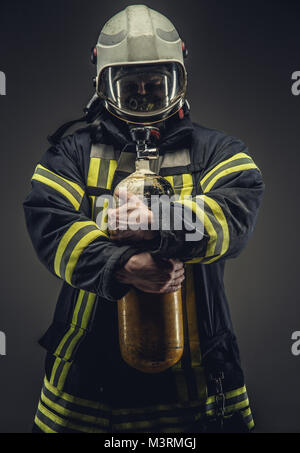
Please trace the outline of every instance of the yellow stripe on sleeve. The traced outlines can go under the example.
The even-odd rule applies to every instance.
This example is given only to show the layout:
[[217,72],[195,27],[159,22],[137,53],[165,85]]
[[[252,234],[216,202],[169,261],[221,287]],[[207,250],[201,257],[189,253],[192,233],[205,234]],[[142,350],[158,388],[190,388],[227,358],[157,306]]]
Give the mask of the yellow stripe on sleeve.
[[90,221],[87,221],[83,222],[77,222],[73,223],[71,227],[69,228],[62,238],[57,249],[57,250],[54,263],[54,270],[56,274],[60,277],[61,277],[60,272],[60,265],[63,254],[68,244],[74,235],[81,229],[86,226],[91,225],[95,225],[95,228],[99,228],[95,222]]
[[236,154],[230,158],[223,161],[218,164],[213,168],[205,175],[201,181],[201,185],[204,184],[207,179],[217,170],[223,166],[235,160],[243,158],[249,158],[250,160],[250,156],[244,153],[238,153]]
[[71,284],[72,275],[75,268],[78,260],[80,256],[86,247],[92,242],[96,239],[101,236],[108,237],[104,232],[99,230],[100,229],[94,230],[88,233],[78,242],[71,255],[67,264],[65,274],[65,279],[67,283]]
[[258,167],[253,163],[248,163],[250,164],[245,164],[239,165],[232,167],[226,169],[217,174],[207,185],[204,191],[205,193],[209,191],[215,184],[219,179],[229,174],[236,172],[243,171],[251,169],[258,169]]

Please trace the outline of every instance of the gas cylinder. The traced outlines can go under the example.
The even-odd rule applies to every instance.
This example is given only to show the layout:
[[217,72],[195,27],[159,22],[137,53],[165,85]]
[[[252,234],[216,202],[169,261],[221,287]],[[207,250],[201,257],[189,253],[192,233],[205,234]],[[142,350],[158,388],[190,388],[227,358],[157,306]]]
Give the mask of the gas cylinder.
[[[148,293],[132,288],[118,303],[119,342],[122,358],[128,364],[138,370],[147,373],[159,373],[169,368],[179,361],[182,355],[184,346],[182,305],[181,290],[172,293],[162,294]],[[170,196],[174,194],[171,184],[164,178],[151,171],[149,163],[152,158],[156,158],[158,154],[155,148],[149,149],[141,131],[139,131],[139,140],[137,140],[137,150],[136,171],[120,182],[115,189],[114,194],[120,189],[125,187],[127,191],[141,197],[145,200],[150,200],[151,195],[166,195]],[[144,131],[149,138],[149,130]],[[116,204],[119,198],[115,195]]]

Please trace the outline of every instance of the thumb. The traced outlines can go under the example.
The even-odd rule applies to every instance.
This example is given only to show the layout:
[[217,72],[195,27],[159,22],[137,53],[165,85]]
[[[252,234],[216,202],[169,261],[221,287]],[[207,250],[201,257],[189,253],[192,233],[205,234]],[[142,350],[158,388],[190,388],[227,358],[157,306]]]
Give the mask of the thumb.
[[119,199],[125,203],[129,200],[131,195],[130,192],[128,192],[127,188],[123,187],[123,188],[118,189],[115,194]]

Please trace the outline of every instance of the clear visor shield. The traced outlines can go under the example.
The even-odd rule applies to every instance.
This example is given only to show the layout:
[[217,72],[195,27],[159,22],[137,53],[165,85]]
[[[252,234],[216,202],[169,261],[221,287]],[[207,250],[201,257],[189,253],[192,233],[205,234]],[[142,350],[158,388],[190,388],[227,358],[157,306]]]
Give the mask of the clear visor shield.
[[158,113],[170,107],[183,95],[185,87],[185,81],[183,68],[179,64],[173,63],[165,63],[165,64],[125,66],[119,66],[106,68],[103,72],[99,82],[98,90],[100,95],[112,103],[121,110],[134,115],[146,115]]

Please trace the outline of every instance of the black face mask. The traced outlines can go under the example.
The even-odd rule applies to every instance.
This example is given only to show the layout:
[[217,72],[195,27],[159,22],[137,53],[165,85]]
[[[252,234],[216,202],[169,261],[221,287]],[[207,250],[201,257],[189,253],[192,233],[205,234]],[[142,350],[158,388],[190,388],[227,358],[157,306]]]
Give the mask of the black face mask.
[[131,96],[126,99],[126,106],[130,111],[145,112],[150,112],[156,109],[156,105],[162,104],[161,103],[161,98],[158,97],[154,95],[148,94],[146,95],[148,96],[136,94],[133,96]]

